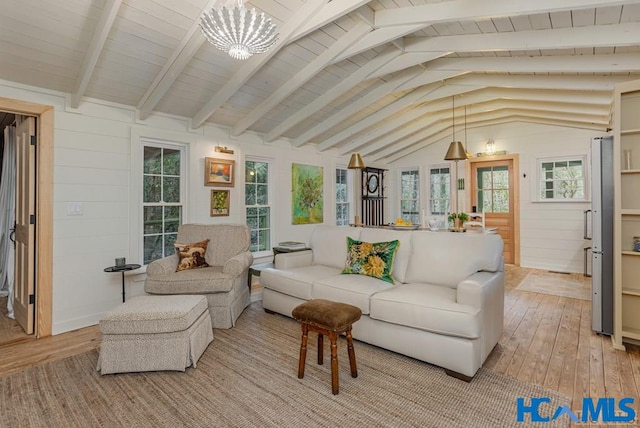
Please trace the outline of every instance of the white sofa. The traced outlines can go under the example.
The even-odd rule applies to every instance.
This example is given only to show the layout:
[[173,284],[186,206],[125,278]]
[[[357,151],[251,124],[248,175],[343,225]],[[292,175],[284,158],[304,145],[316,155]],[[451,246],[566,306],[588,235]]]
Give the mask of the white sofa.
[[[498,234],[488,234],[393,230],[377,228],[360,228],[320,225],[315,227],[309,245],[311,250],[277,255],[275,267],[262,272],[263,306],[266,311],[279,313],[290,317],[294,306],[311,299],[320,298],[352,304],[360,308],[363,316],[353,327],[353,338],[378,346],[445,368],[448,374],[467,380],[473,377],[497,343],[503,331],[504,287],[503,241]],[[366,242],[400,241],[393,268],[395,285],[372,277],[341,273],[347,257],[347,237]]]

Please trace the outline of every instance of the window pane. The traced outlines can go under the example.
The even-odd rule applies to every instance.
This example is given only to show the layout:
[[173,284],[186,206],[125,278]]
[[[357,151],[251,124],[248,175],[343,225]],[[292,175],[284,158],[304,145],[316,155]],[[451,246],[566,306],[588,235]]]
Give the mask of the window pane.
[[151,234],[162,233],[162,207],[154,206],[148,206],[143,208],[143,226],[144,234]]
[[144,149],[143,174],[162,174],[161,165],[162,149],[158,147],[151,147],[145,146]]
[[150,262],[163,257],[163,242],[162,235],[151,235],[147,236],[144,236],[144,247],[143,252],[144,264],[149,264]]
[[268,204],[268,185],[264,184],[258,184],[256,187],[256,193],[257,191],[256,200],[256,205],[264,205]]
[[478,176],[478,189],[490,189],[492,186],[492,173],[491,168],[477,168]]
[[165,218],[164,225],[164,233],[177,233],[179,225],[181,224],[181,207],[175,206],[169,207],[164,207]]
[[180,202],[180,177],[164,177],[163,180],[164,187],[163,190],[163,198],[164,202],[169,203],[176,203]]
[[256,205],[256,186],[253,184],[246,184],[245,187],[245,205],[249,206],[254,205]]
[[493,170],[493,186],[492,184],[493,189],[509,189],[509,179],[508,166],[502,167],[495,167]]
[[493,193],[493,208],[492,212],[497,213],[509,213],[509,194],[508,190],[495,190]]
[[168,256],[173,254],[175,253],[175,249],[174,244],[176,241],[177,237],[177,233],[171,233],[173,234],[168,234],[164,235],[165,239],[164,238],[165,243],[164,248],[164,256]]
[[259,183],[268,183],[268,164],[263,162],[257,162],[255,163],[256,173],[256,182]]
[[492,190],[484,190],[479,192],[478,197],[478,204],[481,208],[481,212],[488,213],[493,212],[492,201]]
[[161,201],[161,176],[144,176],[143,181],[143,202],[148,203],[157,202]]
[[164,149],[163,152],[163,163],[164,169],[163,174],[168,175],[173,175],[180,176],[180,150]]

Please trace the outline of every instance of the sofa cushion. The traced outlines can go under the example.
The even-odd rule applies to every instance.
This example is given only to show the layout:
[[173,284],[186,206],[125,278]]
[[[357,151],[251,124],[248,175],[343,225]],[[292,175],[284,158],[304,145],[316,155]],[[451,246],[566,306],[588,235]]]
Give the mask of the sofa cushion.
[[356,274],[369,276],[394,284],[395,281],[391,273],[394,263],[395,255],[399,245],[399,241],[378,242],[374,243],[354,240],[347,236],[347,257],[345,267],[342,271],[343,274]]
[[206,252],[209,241],[208,239],[202,241],[193,243],[174,243],[175,252],[178,256],[178,263],[176,271],[182,271],[184,270],[201,268],[209,266],[205,259]]
[[284,270],[275,269],[271,268],[263,270],[260,277],[260,282],[262,286],[287,295],[306,300],[312,299],[312,284],[315,279],[338,275],[340,271],[335,268],[319,265],[306,266]]
[[480,338],[482,323],[479,309],[470,305],[464,305],[456,303],[456,290],[446,287],[429,284],[412,284],[401,284],[386,290],[380,291],[371,297],[369,314],[371,318],[392,323],[411,327],[435,333],[472,339]]
[[193,269],[177,272],[170,272],[160,276],[148,277],[145,283],[145,292],[153,294],[189,294],[212,293],[225,293],[230,292],[234,284],[232,275],[223,273],[221,267],[206,267],[199,269]]
[[496,234],[479,234],[457,233],[422,231],[413,231],[411,241],[412,247],[409,265],[407,270],[406,281],[412,283],[422,283],[426,282],[455,288],[463,280],[474,273],[482,270],[494,272],[500,270],[502,257],[503,243],[502,238]]
[[400,243],[395,256],[392,273],[394,279],[400,282],[406,282],[406,272],[411,254],[411,238],[412,234],[408,231],[377,228],[363,228],[360,235],[360,240],[368,242],[378,242],[398,240]]
[[363,314],[369,314],[369,303],[370,297],[379,291],[394,287],[392,284],[368,276],[360,275],[338,275],[327,277],[318,277],[313,284],[313,298],[330,300],[350,304],[360,308]]
[[313,265],[324,265],[342,269],[344,266],[347,255],[347,235],[353,239],[359,239],[360,233],[360,228],[344,226],[318,225],[314,229],[309,246],[313,249]]

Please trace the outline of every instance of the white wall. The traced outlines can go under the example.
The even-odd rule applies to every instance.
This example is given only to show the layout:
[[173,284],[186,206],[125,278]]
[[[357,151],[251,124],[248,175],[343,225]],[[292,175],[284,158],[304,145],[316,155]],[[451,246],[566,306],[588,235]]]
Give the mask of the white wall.
[[[133,181],[137,176],[132,173],[132,156],[135,161],[140,138],[145,137],[188,144],[189,155],[187,201],[185,222],[210,223],[245,223],[244,206],[244,160],[247,155],[272,159],[274,175],[273,188],[274,224],[272,241],[293,240],[308,242],[313,225],[291,225],[291,166],[293,162],[324,167],[324,222],[333,224],[335,220],[335,166],[346,166],[348,158],[327,154],[319,155],[312,149],[293,149],[287,141],[265,144],[255,134],[231,139],[226,130],[210,126],[193,130],[186,119],[163,116],[154,116],[142,122],[137,120],[132,108],[88,100],[83,101],[79,109],[69,109],[67,95],[4,81],[0,81],[0,96],[54,106],[54,191],[53,334],[96,324],[104,312],[121,303],[121,275],[102,272],[104,268],[113,265],[115,257],[126,257],[129,263],[140,263],[139,256],[135,250],[139,232],[135,220],[139,190]],[[204,157],[230,158],[236,161],[235,185],[231,190],[230,217],[209,217],[210,187],[204,187]],[[144,274],[127,275],[127,296],[143,294]],[[234,156],[214,152],[216,144],[235,150]],[[82,215],[69,215],[69,204],[82,204]]]
[[[468,149],[472,154],[485,151],[485,144],[488,139],[494,139],[497,150],[506,150],[511,154],[519,154],[520,168],[519,184],[520,188],[521,242],[521,266],[565,272],[583,272],[583,211],[590,208],[590,203],[569,202],[565,203],[542,203],[533,201],[536,182],[536,158],[572,155],[589,155],[590,138],[605,135],[602,133],[580,129],[517,122],[496,126],[467,129]],[[446,162],[442,160],[449,144],[450,140],[442,140],[392,164],[390,168],[390,175],[395,181],[391,188],[396,189],[399,169],[405,167],[420,167],[422,200],[427,201],[426,176],[429,166]],[[387,218],[395,218],[399,212],[398,192],[390,191],[390,203]],[[465,177],[465,162],[459,162],[459,177]]]
[[[116,257],[126,257],[129,262],[140,262],[132,247],[139,235],[131,209],[138,197],[132,184],[131,163],[141,137],[147,137],[182,142],[189,146],[189,168],[186,221],[205,223],[244,223],[244,160],[247,155],[273,159],[275,177],[273,197],[274,215],[273,242],[288,240],[308,241],[313,225],[291,225],[291,162],[323,166],[325,182],[324,218],[326,223],[334,223],[335,166],[346,166],[348,159],[331,153],[316,154],[314,148],[294,149],[285,140],[267,144],[254,134],[230,139],[226,130],[210,126],[193,131],[185,119],[157,115],[140,122],[131,108],[88,100],[83,101],[79,109],[69,109],[67,95],[0,80],[0,96],[54,106],[54,211],[53,330],[54,334],[96,324],[103,313],[121,303],[120,275],[104,273],[102,269],[113,264]],[[498,149],[520,154],[521,174],[521,266],[576,272],[582,271],[582,211],[590,206],[585,203],[543,204],[530,201],[535,158],[541,156],[587,153],[590,138],[596,133],[582,130],[518,123],[500,126],[468,130],[469,149],[473,152],[483,151],[486,139],[493,138]],[[229,217],[209,217],[209,188],[204,186],[204,157],[230,157],[215,152],[214,145],[223,145],[235,150],[236,172],[235,187],[231,189],[231,211]],[[425,167],[435,163],[441,164],[449,141],[441,141],[391,165],[386,181],[388,200],[386,218],[390,222],[399,212],[396,188],[398,167],[419,166],[425,178]],[[143,293],[144,274],[127,276],[127,294],[131,296]],[[69,215],[69,203],[82,203],[83,215]]]

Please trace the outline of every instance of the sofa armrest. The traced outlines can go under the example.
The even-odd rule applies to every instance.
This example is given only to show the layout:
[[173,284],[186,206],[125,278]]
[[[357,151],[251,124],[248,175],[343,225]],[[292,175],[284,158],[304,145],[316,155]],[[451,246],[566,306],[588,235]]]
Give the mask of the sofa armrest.
[[459,283],[457,290],[457,302],[461,304],[466,304],[483,309],[490,300],[498,299],[503,300],[504,294],[504,272],[478,272]]
[[253,256],[250,251],[246,251],[229,259],[224,263],[223,268],[223,273],[236,277],[246,272],[253,262]]
[[169,273],[175,272],[178,265],[178,256],[175,254],[156,260],[152,262],[147,266],[146,273],[148,277],[156,277],[168,274]]
[[285,269],[283,270],[294,268],[308,266],[312,264],[313,258],[313,250],[303,250],[305,251],[300,251],[288,253],[280,253],[275,256],[275,268],[278,269]]
[[482,360],[483,362],[500,339],[502,335],[504,323],[504,304],[505,282],[504,272],[499,271],[497,272],[478,272],[474,274],[460,283],[457,289],[457,302],[463,304],[471,305],[480,309],[480,315],[482,318],[482,336],[481,348]]

